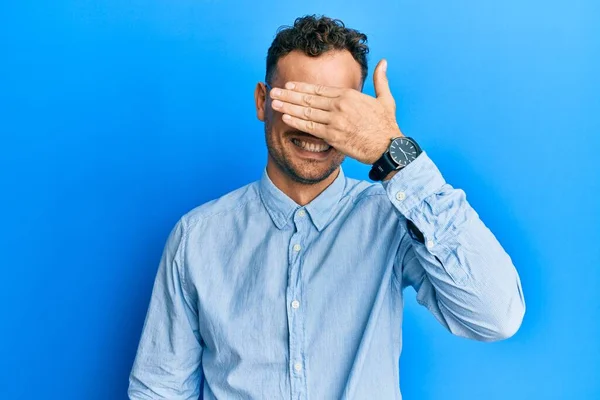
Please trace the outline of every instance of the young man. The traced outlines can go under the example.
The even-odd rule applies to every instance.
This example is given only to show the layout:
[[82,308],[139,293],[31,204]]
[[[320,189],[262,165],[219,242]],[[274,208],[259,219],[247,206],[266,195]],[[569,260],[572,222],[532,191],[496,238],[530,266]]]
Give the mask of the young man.
[[[387,83],[385,59],[379,62],[374,73],[376,98],[361,93],[367,75],[366,36],[326,17],[309,16],[295,20],[295,25],[279,32],[267,53],[266,85],[260,82],[255,90],[257,116],[264,124],[269,157],[261,179],[190,211],[177,222],[165,246],[130,381],[129,396],[133,399],[196,399],[202,391],[204,399],[400,399],[398,362],[400,354],[404,288],[410,285],[416,290],[417,298],[452,334],[483,341],[501,340],[515,334],[526,310],[519,277],[508,255],[466,200],[465,192],[446,183],[439,170],[414,139],[404,137],[395,120],[395,103]],[[369,176],[375,183],[347,178],[340,165],[346,155],[373,166]]]

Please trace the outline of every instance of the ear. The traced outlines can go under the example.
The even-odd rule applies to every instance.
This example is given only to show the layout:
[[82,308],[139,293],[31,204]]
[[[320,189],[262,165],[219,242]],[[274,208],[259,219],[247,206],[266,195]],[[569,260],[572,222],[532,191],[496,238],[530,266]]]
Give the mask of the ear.
[[267,89],[263,82],[259,82],[256,86],[254,94],[257,114],[257,117],[259,120],[264,122],[266,113],[266,107],[268,106],[267,101]]

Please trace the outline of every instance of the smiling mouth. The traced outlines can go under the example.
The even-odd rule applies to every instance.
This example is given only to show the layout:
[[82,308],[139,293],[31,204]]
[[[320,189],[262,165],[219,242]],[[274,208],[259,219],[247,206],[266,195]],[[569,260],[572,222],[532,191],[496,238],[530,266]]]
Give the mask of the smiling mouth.
[[327,151],[331,149],[331,146],[327,144],[323,143],[321,144],[317,144],[299,139],[295,138],[294,137],[291,141],[297,146],[301,148],[306,151],[317,153],[322,153]]

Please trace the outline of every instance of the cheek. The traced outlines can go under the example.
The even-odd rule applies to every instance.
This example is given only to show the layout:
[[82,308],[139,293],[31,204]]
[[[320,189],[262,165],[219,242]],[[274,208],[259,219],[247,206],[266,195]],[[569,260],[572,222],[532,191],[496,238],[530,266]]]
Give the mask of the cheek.
[[277,122],[282,122],[282,117],[283,113],[280,112],[273,109],[271,105],[271,101],[269,101],[266,105],[266,113],[274,123]]
[[285,132],[290,128],[279,121],[272,121],[269,127],[269,131],[268,133],[273,143],[279,143],[284,144],[285,140],[286,140],[284,136]]
[[277,116],[273,116],[270,126],[271,128],[271,133],[272,133],[274,137],[283,137],[285,133],[285,132],[290,130],[290,126],[284,123],[282,119],[281,120],[281,115]]

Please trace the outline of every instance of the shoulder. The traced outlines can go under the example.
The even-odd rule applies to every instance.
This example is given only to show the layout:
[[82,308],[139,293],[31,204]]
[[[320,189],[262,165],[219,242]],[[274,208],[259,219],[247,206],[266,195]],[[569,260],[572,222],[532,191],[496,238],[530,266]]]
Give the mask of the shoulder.
[[374,182],[346,177],[346,186],[345,195],[352,199],[353,203],[379,201],[386,200],[387,196],[386,192],[382,184],[378,182]]
[[258,181],[255,181],[241,187],[200,205],[192,209],[182,216],[181,221],[190,229],[196,226],[221,220],[221,219],[233,216],[260,200],[258,189]]
[[345,194],[347,207],[348,205],[353,213],[357,213],[361,215],[368,215],[372,218],[379,220],[391,222],[399,220],[393,216],[398,215],[392,202],[389,198],[385,188],[380,182],[373,182],[351,178],[347,178],[346,183],[346,192]]

